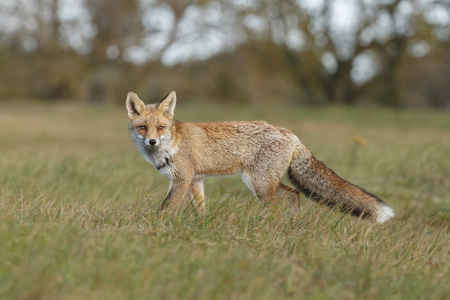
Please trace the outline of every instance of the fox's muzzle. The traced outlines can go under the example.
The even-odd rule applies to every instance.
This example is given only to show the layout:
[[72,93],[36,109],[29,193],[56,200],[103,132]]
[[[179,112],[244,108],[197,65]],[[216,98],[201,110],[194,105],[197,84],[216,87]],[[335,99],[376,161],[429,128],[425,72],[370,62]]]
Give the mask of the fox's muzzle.
[[155,147],[159,146],[159,141],[155,139],[150,139],[146,138],[145,140],[144,138],[144,143],[146,146]]

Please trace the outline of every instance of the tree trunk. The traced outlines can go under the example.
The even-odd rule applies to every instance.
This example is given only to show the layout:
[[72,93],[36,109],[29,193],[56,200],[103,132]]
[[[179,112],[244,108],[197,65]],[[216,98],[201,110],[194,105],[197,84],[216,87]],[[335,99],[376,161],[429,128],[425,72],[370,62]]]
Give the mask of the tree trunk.
[[355,102],[355,97],[352,79],[351,80],[352,60],[338,60],[338,67],[336,72],[330,77],[330,81],[327,87],[327,94],[330,102],[336,104],[351,104]]

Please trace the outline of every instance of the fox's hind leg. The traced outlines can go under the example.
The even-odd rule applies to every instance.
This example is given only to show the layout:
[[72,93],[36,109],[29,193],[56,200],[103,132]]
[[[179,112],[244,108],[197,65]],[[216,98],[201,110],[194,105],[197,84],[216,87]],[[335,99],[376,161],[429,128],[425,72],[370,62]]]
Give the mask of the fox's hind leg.
[[267,177],[263,178],[259,178],[255,175],[251,173],[244,172],[242,175],[242,179],[256,197],[260,200],[265,203],[269,203],[276,197],[276,193],[279,183],[280,179],[275,178],[271,179]]
[[203,180],[201,179],[192,182],[190,188],[189,192],[189,196],[195,209],[196,209],[200,216],[204,214],[206,210],[205,205],[204,193]]
[[256,197],[264,203],[269,203],[273,201],[276,197],[278,192],[281,197],[287,200],[291,208],[291,214],[294,216],[299,212],[300,208],[300,193],[296,190],[280,182],[281,178],[256,178],[247,173],[243,173],[242,178],[243,180]]
[[290,187],[285,185],[281,183],[280,182],[278,191],[282,198],[285,198],[289,204],[291,208],[291,214],[294,216],[299,212],[300,208],[300,192]]

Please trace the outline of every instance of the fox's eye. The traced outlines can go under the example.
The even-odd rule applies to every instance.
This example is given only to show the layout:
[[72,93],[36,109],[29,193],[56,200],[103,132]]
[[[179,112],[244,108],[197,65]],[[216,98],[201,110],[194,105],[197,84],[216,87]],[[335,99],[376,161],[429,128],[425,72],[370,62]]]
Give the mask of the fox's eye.
[[164,128],[164,126],[159,126],[158,129],[160,131],[162,131]]
[[141,130],[146,130],[146,126],[145,126],[142,125],[137,127]]

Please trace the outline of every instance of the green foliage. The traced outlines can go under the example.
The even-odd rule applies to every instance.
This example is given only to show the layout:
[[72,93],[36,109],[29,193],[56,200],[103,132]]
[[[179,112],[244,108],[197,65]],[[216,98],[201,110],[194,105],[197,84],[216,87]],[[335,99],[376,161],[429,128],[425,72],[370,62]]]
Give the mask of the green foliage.
[[378,195],[395,208],[397,216],[386,224],[378,225],[351,217],[317,205],[303,197],[301,213],[293,219],[284,201],[265,206],[255,200],[238,177],[206,179],[207,215],[201,220],[189,205],[171,213],[158,215],[156,211],[166,192],[168,181],[143,160],[128,137],[125,108],[64,105],[33,105],[3,104],[0,108],[0,299],[331,299],[443,299],[448,298],[450,206],[450,136],[449,113],[409,111],[399,113],[394,111],[332,108],[297,109],[278,107],[273,109],[213,106],[178,108],[176,118],[188,121],[243,119],[264,119],[294,131],[316,156],[343,177]]

